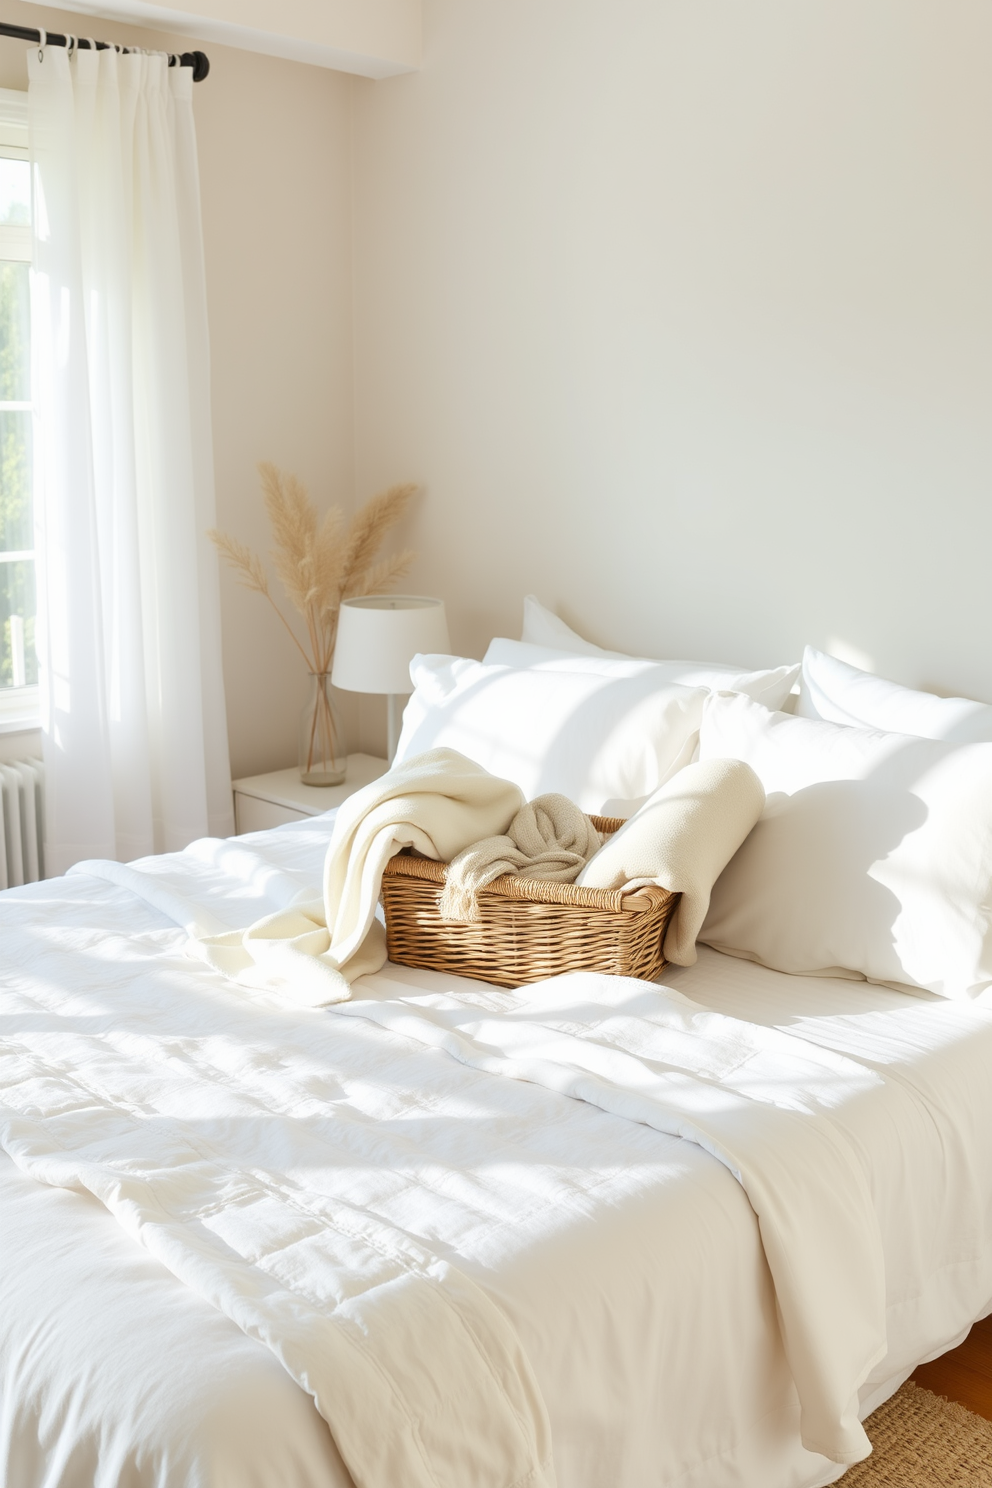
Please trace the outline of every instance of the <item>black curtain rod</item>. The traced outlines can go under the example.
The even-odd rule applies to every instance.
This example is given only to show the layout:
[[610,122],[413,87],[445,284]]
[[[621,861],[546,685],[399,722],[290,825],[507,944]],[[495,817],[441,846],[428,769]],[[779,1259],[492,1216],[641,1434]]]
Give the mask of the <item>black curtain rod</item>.
[[[42,33],[39,29],[14,25],[0,22],[0,35],[35,43],[41,44],[43,33],[48,44],[64,47],[68,45],[69,39],[66,35],[53,32]],[[209,58],[201,51],[183,52],[179,58],[180,65],[191,67],[193,71],[193,82],[200,82],[206,78],[210,69]],[[89,38],[73,37],[76,47],[90,49],[92,45],[98,50],[111,49],[115,44],[102,41],[91,42]],[[169,66],[173,65],[174,54],[170,54]]]

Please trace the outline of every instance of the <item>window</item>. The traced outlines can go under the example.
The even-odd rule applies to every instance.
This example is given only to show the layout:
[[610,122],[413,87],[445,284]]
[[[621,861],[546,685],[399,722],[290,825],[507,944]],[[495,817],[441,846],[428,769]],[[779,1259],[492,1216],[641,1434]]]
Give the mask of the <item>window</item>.
[[32,493],[32,426],[30,326],[31,185],[28,155],[26,95],[0,89],[0,722],[35,722],[37,717],[37,661],[34,644],[36,603]]

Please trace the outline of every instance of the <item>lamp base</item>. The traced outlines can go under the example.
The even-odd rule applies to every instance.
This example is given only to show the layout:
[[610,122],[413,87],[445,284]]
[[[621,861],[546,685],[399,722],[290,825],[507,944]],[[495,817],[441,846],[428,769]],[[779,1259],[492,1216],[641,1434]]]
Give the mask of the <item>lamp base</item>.
[[400,736],[403,709],[405,705],[406,698],[400,694],[387,694],[387,757],[389,765],[393,764]]

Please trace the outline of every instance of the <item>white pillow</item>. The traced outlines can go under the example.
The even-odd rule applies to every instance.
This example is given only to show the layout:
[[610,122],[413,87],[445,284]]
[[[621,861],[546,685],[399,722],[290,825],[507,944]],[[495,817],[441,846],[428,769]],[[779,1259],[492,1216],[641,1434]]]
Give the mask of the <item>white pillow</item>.
[[799,674],[799,665],[754,671],[747,671],[730,665],[684,661],[657,661],[645,658],[625,657],[618,653],[600,652],[596,647],[590,656],[496,637],[491,643],[484,659],[486,664],[528,669],[593,672],[605,676],[632,676],[653,668],[664,682],[713,690],[735,690],[744,692],[772,709],[783,705]]
[[628,654],[603,649],[581,637],[556,615],[540,603],[534,594],[524,598],[524,611],[521,641],[527,644],[585,656],[621,660],[633,659]]
[[517,671],[450,656],[417,656],[409,669],[416,689],[405,710],[395,763],[442,745],[458,751],[496,775],[518,783],[528,800],[547,792],[561,792],[587,811],[611,815],[628,815],[693,756],[706,691],[663,683],[649,671],[632,677],[610,677],[587,673]]
[[808,646],[804,654],[799,698],[795,712],[800,716],[856,726],[860,725],[919,736],[924,738],[960,742],[992,742],[992,706],[961,698],[944,698],[879,678]]
[[700,759],[736,758],[751,765],[769,797],[761,818],[716,884],[700,940],[787,973],[858,974],[877,982],[903,984],[959,999],[976,996],[992,983],[992,743],[958,745],[772,713],[739,694],[713,694],[707,699],[700,734]]

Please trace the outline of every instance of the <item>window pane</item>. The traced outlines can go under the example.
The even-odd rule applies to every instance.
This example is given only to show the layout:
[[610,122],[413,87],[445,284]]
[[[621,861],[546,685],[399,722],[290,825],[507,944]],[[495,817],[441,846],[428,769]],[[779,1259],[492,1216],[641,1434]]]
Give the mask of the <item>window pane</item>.
[[0,158],[0,225],[29,226],[31,222],[30,199],[30,167],[27,161]]
[[0,401],[30,401],[30,331],[29,264],[5,261],[0,263]]
[[32,415],[28,412],[0,412],[0,553],[33,550],[32,471],[31,451]]
[[0,561],[0,687],[19,685],[36,685],[38,678],[37,658],[35,651],[35,577],[33,560]]

